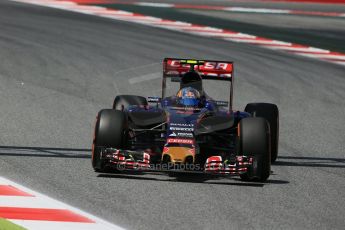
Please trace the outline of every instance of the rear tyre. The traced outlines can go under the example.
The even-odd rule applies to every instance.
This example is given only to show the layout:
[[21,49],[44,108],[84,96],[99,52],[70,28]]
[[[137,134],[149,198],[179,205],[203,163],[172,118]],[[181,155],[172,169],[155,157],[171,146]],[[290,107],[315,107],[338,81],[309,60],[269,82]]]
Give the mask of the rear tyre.
[[266,181],[270,174],[271,158],[270,153],[269,130],[269,126],[267,121],[263,118],[253,118],[245,118],[240,121],[239,130],[239,143],[240,155],[248,156],[253,157],[253,164],[248,167],[248,171],[244,174],[240,175],[241,179],[247,181],[258,181],[262,182]]
[[99,112],[96,120],[92,150],[92,165],[95,171],[102,172],[106,170],[104,160],[100,159],[100,154],[103,147],[108,148],[110,147],[120,149],[124,149],[126,141],[127,133],[126,117],[124,112],[110,109],[104,109]]
[[277,105],[268,103],[250,103],[245,107],[245,111],[249,113],[254,117],[262,117],[266,119],[268,121],[270,129],[270,134],[271,154],[271,162],[275,162],[277,158],[278,154],[279,131],[279,111]]
[[118,110],[123,110],[127,108],[131,105],[141,105],[145,106],[149,104],[148,103],[145,97],[133,95],[119,95],[115,97],[113,104],[113,109]]

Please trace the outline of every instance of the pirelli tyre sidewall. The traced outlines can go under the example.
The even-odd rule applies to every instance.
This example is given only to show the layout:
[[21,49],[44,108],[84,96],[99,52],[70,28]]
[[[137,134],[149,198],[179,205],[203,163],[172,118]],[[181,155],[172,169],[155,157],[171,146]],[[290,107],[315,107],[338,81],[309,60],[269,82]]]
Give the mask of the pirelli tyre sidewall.
[[266,181],[270,174],[271,163],[270,148],[269,125],[267,121],[263,118],[257,118],[249,117],[241,120],[239,126],[239,143],[240,153],[245,156],[253,157],[253,165],[248,167],[248,171],[244,174],[240,175],[242,180],[251,181],[258,181],[262,182]]
[[127,108],[132,105],[144,105],[144,106],[148,105],[148,103],[145,97],[133,95],[119,95],[115,97],[113,104],[113,109],[120,110],[122,111],[123,110]]
[[110,109],[103,109],[98,113],[96,121],[94,133],[94,137],[92,149],[92,164],[93,168],[97,171],[102,171],[104,168],[104,162],[100,158],[100,153],[103,148],[112,148],[123,149],[125,146],[127,134],[127,123],[126,114],[121,111]]
[[268,122],[270,126],[270,132],[271,152],[271,161],[272,163],[276,161],[278,155],[279,133],[279,111],[277,105],[269,103],[250,103],[245,107],[245,111],[249,113],[254,117],[261,117],[265,118]]

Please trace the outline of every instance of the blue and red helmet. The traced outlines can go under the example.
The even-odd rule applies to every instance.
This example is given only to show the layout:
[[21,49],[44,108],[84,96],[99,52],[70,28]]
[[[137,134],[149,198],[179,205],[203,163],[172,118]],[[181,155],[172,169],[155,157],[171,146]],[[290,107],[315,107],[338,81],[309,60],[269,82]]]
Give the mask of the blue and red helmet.
[[199,91],[194,88],[190,87],[187,87],[180,89],[177,94],[178,100],[179,103],[185,106],[197,106],[199,105],[201,96]]

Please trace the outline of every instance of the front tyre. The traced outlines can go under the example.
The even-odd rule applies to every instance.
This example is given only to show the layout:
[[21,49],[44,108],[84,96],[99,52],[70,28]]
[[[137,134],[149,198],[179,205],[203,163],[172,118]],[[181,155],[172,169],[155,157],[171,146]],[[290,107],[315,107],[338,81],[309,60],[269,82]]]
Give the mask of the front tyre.
[[278,154],[279,131],[279,111],[277,105],[269,103],[250,103],[245,106],[245,111],[249,113],[254,117],[261,117],[266,119],[269,124],[270,129],[271,161],[272,163],[276,161]]
[[258,181],[263,182],[267,180],[270,174],[271,161],[270,150],[269,123],[263,118],[255,118],[249,117],[241,120],[239,126],[239,147],[240,155],[248,156],[253,158],[253,164],[248,167],[248,171],[245,173],[240,175],[241,179],[247,181]]
[[110,147],[119,149],[123,149],[126,144],[127,130],[126,117],[124,112],[110,109],[102,109],[98,114],[96,121],[94,134],[94,138],[92,148],[92,165],[95,171],[99,172],[103,172],[105,169],[105,162],[100,157],[100,155],[102,148],[110,148]]

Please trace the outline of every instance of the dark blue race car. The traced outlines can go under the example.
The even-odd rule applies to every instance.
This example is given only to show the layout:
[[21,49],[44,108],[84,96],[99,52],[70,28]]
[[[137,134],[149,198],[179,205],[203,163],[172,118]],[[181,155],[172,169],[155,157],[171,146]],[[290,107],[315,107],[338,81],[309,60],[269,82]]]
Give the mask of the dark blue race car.
[[[176,175],[180,173],[195,173],[220,176],[240,176],[242,180],[253,181],[265,181],[269,177],[271,162],[275,161],[278,153],[279,125],[279,117],[277,105],[267,103],[248,103],[243,112],[233,110],[233,92],[234,78],[233,63],[226,61],[194,60],[175,58],[165,58],[163,64],[162,97],[146,97],[131,95],[119,95],[115,97],[113,109],[104,109],[99,112],[96,121],[92,152],[92,165],[96,172],[119,171],[165,172]],[[208,80],[220,81],[224,84],[228,84],[229,96],[228,101],[212,99],[204,90]],[[167,95],[167,82],[174,82],[179,84],[175,94]]]

